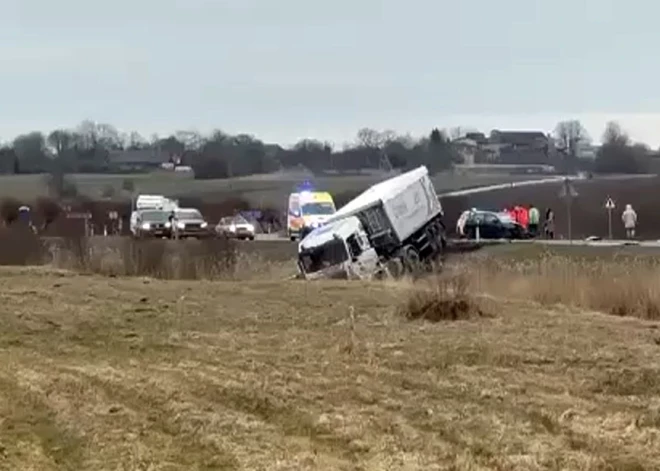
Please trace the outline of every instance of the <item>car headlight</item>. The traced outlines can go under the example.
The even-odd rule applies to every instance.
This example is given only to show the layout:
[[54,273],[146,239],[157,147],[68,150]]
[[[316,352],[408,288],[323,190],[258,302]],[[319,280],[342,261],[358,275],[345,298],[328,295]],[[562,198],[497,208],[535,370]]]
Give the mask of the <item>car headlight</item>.
[[164,224],[165,228],[169,228],[171,227],[171,223],[169,221]]
[[233,223],[229,228],[229,229],[231,232],[235,232],[236,231],[236,227]]
[[178,222],[177,224],[177,228],[181,229],[185,229],[185,223],[181,222]]
[[249,232],[254,232],[255,229],[254,226],[255,225],[249,224],[246,226]]
[[202,222],[201,224],[201,228],[206,228],[208,226],[207,222]]
[[141,228],[145,230],[149,230],[150,228],[150,224],[148,223],[143,223],[141,227]]

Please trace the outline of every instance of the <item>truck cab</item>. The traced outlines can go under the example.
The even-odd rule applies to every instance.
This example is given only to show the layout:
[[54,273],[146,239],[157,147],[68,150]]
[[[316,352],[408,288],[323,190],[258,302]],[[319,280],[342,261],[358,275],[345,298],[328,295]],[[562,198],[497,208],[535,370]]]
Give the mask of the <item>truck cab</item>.
[[305,279],[370,279],[382,271],[378,255],[375,248],[371,246],[369,239],[358,217],[352,216],[318,228],[309,233],[299,244],[299,270]]
[[323,225],[311,231],[299,244],[299,269],[306,279],[323,278],[346,278],[369,279],[387,274],[398,277],[406,273],[415,274],[421,269],[432,268],[443,252],[446,244],[443,218],[444,214],[426,167],[422,166],[374,185],[348,203],[324,221]]

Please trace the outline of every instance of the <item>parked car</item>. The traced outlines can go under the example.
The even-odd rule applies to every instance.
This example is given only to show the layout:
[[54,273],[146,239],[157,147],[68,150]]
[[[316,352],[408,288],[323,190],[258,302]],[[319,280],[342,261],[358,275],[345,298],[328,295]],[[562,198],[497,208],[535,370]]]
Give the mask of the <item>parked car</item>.
[[255,227],[241,215],[234,216],[221,218],[216,228],[216,234],[231,238],[254,240],[255,236]]
[[179,208],[174,211],[175,226],[175,235],[178,237],[207,237],[213,234],[209,227],[199,210],[192,208]]
[[134,227],[131,228],[133,235],[138,238],[164,237],[169,238],[172,234],[172,226],[170,221],[168,212],[160,210],[143,210],[136,213],[134,217]]
[[463,233],[465,237],[472,239],[476,238],[476,229],[478,224],[479,230],[479,235],[481,239],[524,239],[529,237],[528,231],[520,224],[512,219],[509,214],[491,211],[476,210],[469,212],[464,223],[463,229]]

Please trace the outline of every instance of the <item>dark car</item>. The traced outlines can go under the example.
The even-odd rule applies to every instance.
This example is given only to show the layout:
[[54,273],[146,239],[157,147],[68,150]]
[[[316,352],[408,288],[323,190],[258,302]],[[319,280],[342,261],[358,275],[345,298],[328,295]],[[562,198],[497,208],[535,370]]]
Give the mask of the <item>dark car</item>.
[[135,218],[132,230],[134,236],[138,238],[150,238],[154,237],[159,238],[170,238],[172,234],[172,226],[168,217],[170,213],[160,210],[144,210],[134,214],[134,219]]
[[529,237],[528,231],[521,225],[512,219],[508,214],[491,211],[485,211],[477,210],[469,213],[465,222],[463,229],[465,236],[472,239],[476,238],[476,233],[477,225],[479,228],[479,235],[481,239],[525,239]]

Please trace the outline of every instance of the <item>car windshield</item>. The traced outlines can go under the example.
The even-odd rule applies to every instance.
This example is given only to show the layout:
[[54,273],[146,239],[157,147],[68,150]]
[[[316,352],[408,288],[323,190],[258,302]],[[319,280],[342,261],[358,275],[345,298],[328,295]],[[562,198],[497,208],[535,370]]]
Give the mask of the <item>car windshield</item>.
[[303,252],[301,255],[300,260],[306,273],[312,273],[328,267],[342,263],[348,259],[347,250],[343,240],[339,239],[334,239],[324,244]]
[[302,206],[302,215],[330,215],[335,213],[335,209],[334,205],[330,202],[310,202],[312,203],[307,203]]
[[179,219],[203,219],[201,213],[197,210],[192,209],[194,210],[182,210],[176,211],[176,217]]
[[140,213],[141,219],[145,222],[152,222],[156,223],[161,222],[166,222],[168,219],[168,213],[163,211],[144,211]]
[[232,224],[248,224],[248,221],[242,216],[238,215],[230,219],[229,222]]

